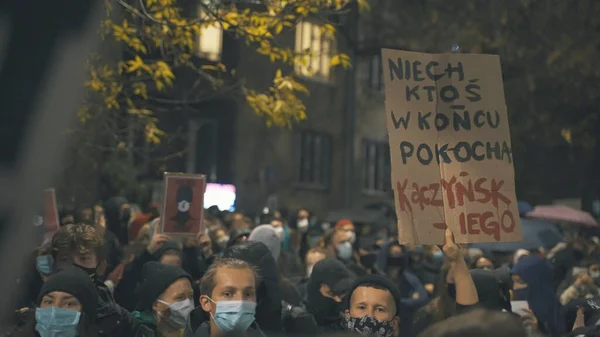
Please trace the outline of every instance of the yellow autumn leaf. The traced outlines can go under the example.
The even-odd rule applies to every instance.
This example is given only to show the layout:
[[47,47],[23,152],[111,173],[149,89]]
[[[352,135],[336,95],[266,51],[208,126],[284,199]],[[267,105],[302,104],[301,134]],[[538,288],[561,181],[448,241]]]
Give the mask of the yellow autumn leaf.
[[132,60],[127,61],[127,72],[129,73],[134,72],[141,69],[144,65],[142,58],[136,55],[134,59]]
[[277,35],[281,33],[282,31],[284,26],[283,23],[279,22],[281,23],[276,24],[275,29],[275,34]]
[[341,64],[341,60],[340,55],[335,55],[331,57],[330,62],[330,66],[333,67],[337,66]]
[[568,143],[571,144],[572,142],[572,137],[571,130],[569,129],[562,129],[561,131],[561,135],[564,140]]

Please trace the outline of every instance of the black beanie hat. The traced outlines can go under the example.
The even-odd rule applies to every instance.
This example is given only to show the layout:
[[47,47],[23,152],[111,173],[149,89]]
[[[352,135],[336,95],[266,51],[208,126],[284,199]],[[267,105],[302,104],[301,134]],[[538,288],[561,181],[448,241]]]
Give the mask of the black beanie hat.
[[51,276],[43,285],[37,299],[37,305],[40,305],[44,296],[55,291],[59,291],[71,294],[79,301],[82,306],[82,311],[92,323],[95,319],[98,305],[98,293],[94,284],[89,275],[79,268],[71,266],[60,270]]
[[142,275],[143,282],[138,290],[137,296],[139,300],[137,306],[138,311],[152,310],[152,305],[169,286],[179,279],[185,278],[192,282],[190,275],[181,268],[176,266],[162,264],[153,261],[145,263]]
[[404,308],[401,302],[401,294],[399,289],[394,282],[382,276],[373,274],[362,276],[355,280],[355,282],[351,286],[349,291],[345,299],[345,308],[350,310],[351,300],[352,294],[358,287],[371,285],[375,286],[379,288],[387,289],[392,295],[394,299],[396,306],[396,312],[395,316],[400,316]]
[[164,254],[168,251],[173,250],[177,252],[177,253],[181,255],[181,250],[180,245],[175,241],[171,240],[166,242],[154,253],[154,255],[159,262],[160,260]]

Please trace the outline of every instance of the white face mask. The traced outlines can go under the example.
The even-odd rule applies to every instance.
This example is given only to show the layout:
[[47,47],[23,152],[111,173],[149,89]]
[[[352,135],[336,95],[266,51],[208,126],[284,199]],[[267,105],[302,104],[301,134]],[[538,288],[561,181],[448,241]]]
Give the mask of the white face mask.
[[348,239],[352,245],[353,244],[354,244],[356,240],[356,233],[352,231],[348,231],[347,234],[348,232]]
[[[165,318],[168,323],[177,329],[181,329],[185,327],[188,317],[190,313],[194,308],[194,304],[190,299],[186,299],[186,300],[170,303],[160,300],[158,301],[169,306],[170,310],[170,316]],[[158,314],[162,316],[161,312]]]
[[308,219],[302,219],[297,222],[297,226],[300,231],[305,231],[309,225],[309,223]]
[[599,278],[600,276],[600,271],[596,271],[594,272],[590,272],[589,274],[591,278]]
[[273,227],[274,230],[277,236],[281,239],[283,238],[284,231],[283,227]]
[[350,242],[346,241],[347,242],[340,243],[337,247],[337,255],[341,260],[348,261],[352,258],[352,245]]
[[187,201],[185,200],[183,200],[179,202],[177,206],[179,212],[185,212],[189,211],[190,207],[191,204]]

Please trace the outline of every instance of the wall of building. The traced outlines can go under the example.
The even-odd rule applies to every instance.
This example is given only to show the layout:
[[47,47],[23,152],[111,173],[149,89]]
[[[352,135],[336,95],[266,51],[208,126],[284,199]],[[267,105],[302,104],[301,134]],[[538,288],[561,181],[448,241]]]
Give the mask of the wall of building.
[[384,192],[369,190],[366,187],[365,181],[367,172],[368,160],[365,149],[365,142],[387,144],[386,116],[384,103],[385,99],[383,84],[379,90],[375,84],[380,81],[377,79],[378,74],[371,71],[372,63],[371,56],[360,56],[357,68],[357,90],[356,94],[357,108],[357,116],[354,149],[355,149],[356,179],[361,183],[357,186],[361,186],[355,192],[354,205],[359,206],[377,202],[393,202],[393,195],[388,191]]
[[[239,102],[235,125],[235,139],[233,167],[237,192],[237,204],[239,209],[252,212],[261,210],[267,203],[267,199],[277,200],[278,208],[284,207],[290,210],[306,207],[319,214],[342,206],[343,176],[343,114],[345,103],[345,88],[343,84],[346,74],[342,71],[336,71],[330,84],[306,79],[304,83],[312,94],[304,100],[307,110],[308,118],[291,129],[267,127],[263,118],[259,117],[243,102]],[[312,131],[326,134],[331,137],[332,142],[330,168],[330,182],[326,188],[308,187],[298,183],[299,154],[297,139],[298,132],[304,130]],[[242,50],[238,66],[238,73],[250,87],[265,87],[269,85],[277,67],[269,62],[265,57],[248,50]]]

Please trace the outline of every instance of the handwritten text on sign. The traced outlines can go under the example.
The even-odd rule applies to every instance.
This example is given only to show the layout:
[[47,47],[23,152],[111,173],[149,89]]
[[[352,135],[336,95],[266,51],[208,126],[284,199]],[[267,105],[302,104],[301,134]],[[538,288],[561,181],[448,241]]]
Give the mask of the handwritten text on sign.
[[382,50],[385,77],[387,121],[392,163],[392,179],[394,187],[400,241],[404,243],[441,244],[443,240],[443,230],[447,226],[453,231],[458,242],[520,241],[521,233],[514,189],[514,174],[507,116],[498,57],[489,55],[444,54],[436,55],[389,50]]

